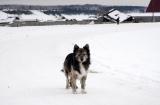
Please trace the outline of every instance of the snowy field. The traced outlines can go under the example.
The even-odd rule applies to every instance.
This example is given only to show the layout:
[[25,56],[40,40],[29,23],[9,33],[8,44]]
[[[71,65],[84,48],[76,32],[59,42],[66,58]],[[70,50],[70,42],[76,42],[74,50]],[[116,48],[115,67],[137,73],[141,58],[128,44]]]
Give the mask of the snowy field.
[[[90,25],[74,25],[52,26],[21,27],[0,27],[0,105],[68,105],[72,104],[79,105],[160,105],[160,30],[160,23],[142,23],[136,24],[130,23],[132,24],[122,24],[118,25],[114,24]],[[77,82],[78,88],[78,94],[72,94],[72,90],[65,90],[65,77],[61,70],[65,58],[67,54],[72,52],[74,44],[77,44],[82,47],[87,43],[90,45],[92,65],[90,67],[90,72],[87,79],[86,88],[87,94],[82,94],[80,88],[80,83]]]

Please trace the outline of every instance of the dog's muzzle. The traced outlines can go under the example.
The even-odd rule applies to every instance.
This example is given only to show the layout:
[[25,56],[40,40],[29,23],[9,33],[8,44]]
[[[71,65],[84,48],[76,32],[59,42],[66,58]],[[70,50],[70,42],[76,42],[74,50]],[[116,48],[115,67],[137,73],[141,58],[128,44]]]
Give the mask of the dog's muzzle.
[[83,57],[80,57],[80,61],[83,62]]
[[79,57],[78,60],[80,63],[85,62],[87,58],[83,57]]

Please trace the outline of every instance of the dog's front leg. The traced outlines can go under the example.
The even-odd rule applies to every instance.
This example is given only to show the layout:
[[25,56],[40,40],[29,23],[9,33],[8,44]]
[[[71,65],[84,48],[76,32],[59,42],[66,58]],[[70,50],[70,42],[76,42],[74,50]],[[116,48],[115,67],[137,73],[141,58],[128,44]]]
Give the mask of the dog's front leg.
[[77,87],[76,84],[76,75],[72,75],[71,81],[72,85],[72,88],[73,94],[77,94],[76,87]]
[[85,85],[86,87],[85,81],[86,83],[87,76],[83,76],[85,77],[82,77],[81,82],[81,90],[82,94],[86,94],[87,92],[85,90]]

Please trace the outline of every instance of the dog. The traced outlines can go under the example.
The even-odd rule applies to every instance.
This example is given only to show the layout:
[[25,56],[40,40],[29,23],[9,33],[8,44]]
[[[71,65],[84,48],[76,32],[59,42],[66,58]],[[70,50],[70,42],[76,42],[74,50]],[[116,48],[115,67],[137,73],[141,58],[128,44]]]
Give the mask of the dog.
[[85,85],[86,87],[85,81],[86,83],[87,75],[89,70],[88,70],[91,63],[90,62],[90,52],[89,45],[87,44],[82,48],[80,48],[76,43],[74,46],[73,53],[68,54],[66,58],[65,59],[63,66],[63,70],[62,70],[64,73],[66,77],[66,89],[70,89],[68,88],[72,87],[73,94],[77,94],[77,90],[76,89],[78,88],[76,84],[76,81],[77,79],[80,80],[81,86],[81,90],[82,94],[86,94],[87,92],[85,90]]

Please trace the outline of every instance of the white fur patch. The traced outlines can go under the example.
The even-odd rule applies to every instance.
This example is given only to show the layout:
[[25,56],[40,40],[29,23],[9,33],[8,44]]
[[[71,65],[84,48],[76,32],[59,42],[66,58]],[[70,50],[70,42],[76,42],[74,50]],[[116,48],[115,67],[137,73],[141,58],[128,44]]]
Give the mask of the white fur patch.
[[76,73],[78,77],[78,79],[80,79],[85,76],[86,76],[88,71],[86,71],[82,63],[80,63],[79,66],[80,66],[80,70],[81,74],[80,75],[77,71]]

